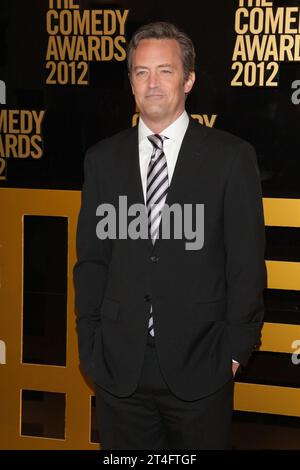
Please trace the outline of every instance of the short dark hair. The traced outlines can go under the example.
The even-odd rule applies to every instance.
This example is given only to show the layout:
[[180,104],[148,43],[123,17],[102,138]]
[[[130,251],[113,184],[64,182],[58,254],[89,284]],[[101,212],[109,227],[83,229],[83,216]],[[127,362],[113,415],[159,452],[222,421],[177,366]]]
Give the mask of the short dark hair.
[[134,34],[129,43],[127,50],[127,66],[129,75],[131,75],[132,69],[132,56],[140,41],[144,39],[175,39],[179,44],[181,51],[181,55],[184,73],[184,81],[186,82],[191,72],[194,72],[195,68],[195,61],[196,55],[193,43],[189,36],[172,23],[160,21],[161,22],[154,22],[141,26]]

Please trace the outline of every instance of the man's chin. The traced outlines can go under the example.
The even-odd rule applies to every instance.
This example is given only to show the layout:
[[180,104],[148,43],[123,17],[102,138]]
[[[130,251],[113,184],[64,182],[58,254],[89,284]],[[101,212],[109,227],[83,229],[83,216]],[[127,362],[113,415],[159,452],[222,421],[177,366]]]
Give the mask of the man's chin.
[[152,120],[156,120],[164,118],[165,115],[164,110],[158,107],[153,106],[148,108],[145,111],[144,115],[148,117],[147,118]]

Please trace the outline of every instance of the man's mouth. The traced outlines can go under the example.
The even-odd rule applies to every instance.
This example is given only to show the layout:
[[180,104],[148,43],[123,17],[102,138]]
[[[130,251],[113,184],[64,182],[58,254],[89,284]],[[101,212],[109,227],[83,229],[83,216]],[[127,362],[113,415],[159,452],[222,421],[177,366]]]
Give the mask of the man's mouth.
[[165,95],[159,94],[156,94],[152,95],[147,95],[146,98],[149,99],[156,99],[161,98]]

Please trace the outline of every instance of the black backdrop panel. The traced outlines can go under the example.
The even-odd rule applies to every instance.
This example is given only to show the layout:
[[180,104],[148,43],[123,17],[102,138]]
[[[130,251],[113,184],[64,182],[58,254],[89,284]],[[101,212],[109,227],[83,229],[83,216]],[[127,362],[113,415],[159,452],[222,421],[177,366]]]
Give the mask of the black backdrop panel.
[[[2,122],[0,133],[2,141],[2,169],[0,187],[48,188],[53,189],[81,189],[83,176],[83,161],[86,149],[99,140],[132,125],[135,106],[127,76],[126,60],[89,60],[85,77],[87,84],[71,83],[72,60],[60,70],[62,81],[65,73],[69,74],[67,84],[48,84],[49,71],[46,67],[50,36],[47,31],[46,15],[49,8],[49,0],[0,0],[0,74],[2,103],[0,107]],[[189,2],[178,2],[171,0],[142,2],[138,0],[111,1],[73,0],[83,10],[128,11],[124,35],[127,41],[138,26],[151,20],[166,20],[174,22],[190,35],[196,47],[197,59],[197,79],[194,89],[187,102],[187,109],[190,114],[217,116],[214,126],[231,132],[242,137],[254,145],[257,153],[265,197],[300,197],[300,159],[298,150],[299,124],[299,109],[296,80],[300,79],[300,68],[298,60],[284,60],[280,62],[276,76],[277,86],[260,86],[256,81],[253,85],[231,86],[235,73],[232,69],[234,48],[236,43],[235,16],[239,1]],[[3,142],[11,132],[4,127],[3,112],[26,110],[44,113],[38,138],[41,157],[20,158],[23,152],[27,153],[25,140],[15,148],[16,156],[8,156],[7,147],[3,148]],[[273,9],[300,5],[298,1],[273,1]],[[38,134],[36,128],[27,124],[27,138]],[[20,116],[17,112],[9,118],[15,120],[15,129],[20,130]],[[262,80],[266,81],[268,72],[263,69]],[[250,73],[259,73],[250,64]],[[117,26],[114,37],[121,33]],[[296,13],[294,26],[299,23]],[[25,112],[24,122],[29,119]],[[86,33],[84,41],[88,41]]]

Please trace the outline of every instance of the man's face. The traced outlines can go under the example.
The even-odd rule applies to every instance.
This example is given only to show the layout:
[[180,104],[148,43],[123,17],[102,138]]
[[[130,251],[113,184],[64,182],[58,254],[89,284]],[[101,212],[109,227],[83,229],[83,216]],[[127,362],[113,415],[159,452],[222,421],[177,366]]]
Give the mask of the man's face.
[[131,84],[137,107],[146,123],[162,123],[167,126],[173,122],[183,112],[185,105],[185,94],[191,90],[195,79],[195,74],[191,73],[187,81],[184,84],[184,74],[180,47],[178,43],[175,39],[145,39],[140,41],[136,49],[133,53],[132,62]]

